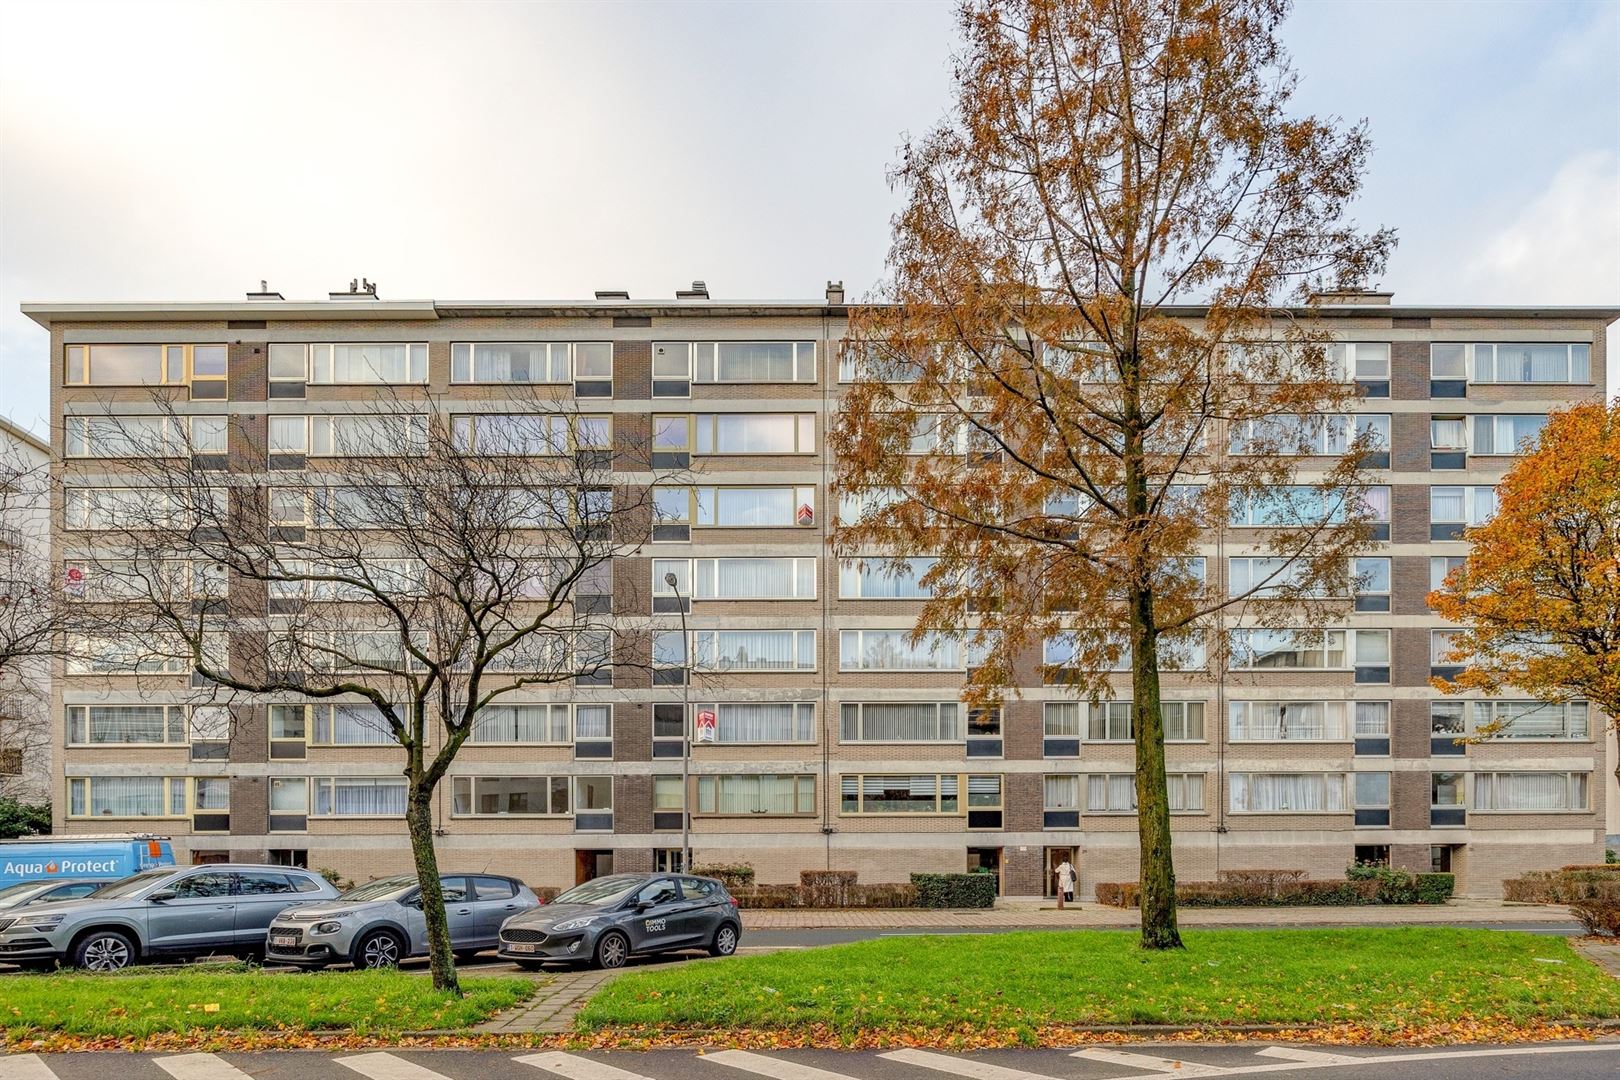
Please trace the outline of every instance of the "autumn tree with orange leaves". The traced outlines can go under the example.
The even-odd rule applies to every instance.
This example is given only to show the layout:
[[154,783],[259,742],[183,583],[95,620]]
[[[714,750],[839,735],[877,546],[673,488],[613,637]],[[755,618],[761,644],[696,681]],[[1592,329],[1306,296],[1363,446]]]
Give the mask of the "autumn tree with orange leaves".
[[[1355,286],[1380,270],[1394,241],[1389,231],[1362,232],[1345,218],[1371,150],[1364,128],[1287,113],[1294,80],[1276,34],[1286,0],[967,0],[960,9],[954,116],[907,148],[892,177],[905,199],[894,224],[886,281],[852,317],[851,378],[830,443],[837,454],[837,554],[853,561],[929,559],[922,581],[931,591],[912,632],[911,647],[927,650],[954,636],[978,656],[965,693],[970,701],[997,701],[1016,687],[1018,658],[1054,640],[1041,679],[1093,700],[1111,693],[1114,669],[1128,670],[1134,721],[1143,947],[1179,948],[1160,697],[1160,667],[1196,666],[1202,652],[1218,655],[1226,615],[1306,633],[1344,610],[1351,556],[1370,538],[1359,461],[1373,439],[1348,416],[1356,395],[1308,301],[1319,288]],[[1273,557],[1261,579],[1231,590],[1205,569],[1211,534],[1233,516],[1265,527],[1233,533],[1227,551]]]
[[1507,685],[1551,702],[1583,697],[1607,715],[1619,741],[1620,729],[1614,722],[1620,715],[1620,397],[1607,405],[1596,401],[1551,414],[1535,449],[1521,458],[1497,486],[1497,512],[1488,522],[1465,532],[1471,548],[1466,560],[1428,599],[1440,616],[1463,627],[1452,638],[1448,661],[1467,666],[1455,679],[1433,681],[1444,693],[1495,692]]

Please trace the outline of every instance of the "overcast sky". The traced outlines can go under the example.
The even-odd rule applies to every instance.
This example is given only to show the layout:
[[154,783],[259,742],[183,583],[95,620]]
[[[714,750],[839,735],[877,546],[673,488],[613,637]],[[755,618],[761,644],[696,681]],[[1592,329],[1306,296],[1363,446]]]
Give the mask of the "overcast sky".
[[[953,29],[949,3],[227,3],[0,3],[0,412],[42,431],[48,406],[47,335],[16,312],[22,300],[233,300],[265,278],[290,299],[319,297],[364,274],[390,299],[556,299],[614,286],[658,298],[699,277],[717,298],[809,298],[840,277],[857,296],[879,277],[894,200],[884,175],[906,133],[926,130],[947,108]],[[1282,32],[1302,77],[1300,109],[1369,119],[1377,150],[1357,219],[1397,227],[1402,240],[1383,283],[1402,302],[1620,304],[1620,3],[1303,1]]]

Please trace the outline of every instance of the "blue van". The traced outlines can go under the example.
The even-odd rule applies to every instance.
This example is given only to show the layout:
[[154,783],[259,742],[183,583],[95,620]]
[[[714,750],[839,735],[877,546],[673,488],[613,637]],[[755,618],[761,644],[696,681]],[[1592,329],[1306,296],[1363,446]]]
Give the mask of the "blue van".
[[145,834],[125,835],[40,836],[0,841],[0,888],[26,881],[57,878],[117,880],[147,869],[175,865],[172,848],[168,837]]

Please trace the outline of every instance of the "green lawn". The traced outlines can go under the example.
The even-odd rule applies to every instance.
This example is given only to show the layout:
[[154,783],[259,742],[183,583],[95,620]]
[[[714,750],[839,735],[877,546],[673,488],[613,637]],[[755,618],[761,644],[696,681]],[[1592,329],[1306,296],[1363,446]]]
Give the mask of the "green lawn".
[[620,975],[593,999],[578,1017],[582,1030],[656,1028],[814,1031],[841,1040],[877,1034],[996,1034],[1003,1040],[1033,1042],[1041,1028],[1085,1024],[1164,1024],[1345,1023],[1386,1030],[1472,1019],[1514,1023],[1620,1017],[1620,981],[1605,975],[1558,938],[1477,930],[1399,928],[1334,930],[1195,931],[1185,935],[1185,952],[1143,953],[1133,932],[1073,931],[895,938]]
[[268,974],[234,965],[212,965],[200,968],[101,974],[22,974],[0,977],[0,1026],[11,1040],[58,1033],[91,1038],[146,1037],[163,1033],[214,1030],[298,1031],[345,1028],[357,1034],[455,1028],[471,1025],[529,996],[534,985],[530,979],[502,977],[462,978],[465,996],[458,999],[435,993],[426,974],[373,971]]

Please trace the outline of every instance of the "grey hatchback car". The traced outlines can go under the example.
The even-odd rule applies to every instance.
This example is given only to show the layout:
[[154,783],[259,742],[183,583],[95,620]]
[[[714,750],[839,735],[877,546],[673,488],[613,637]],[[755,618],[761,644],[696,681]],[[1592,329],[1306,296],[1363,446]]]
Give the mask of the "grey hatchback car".
[[153,956],[189,957],[223,952],[256,957],[263,954],[267,926],[283,909],[297,903],[335,897],[338,891],[322,877],[301,869],[266,865],[211,864],[151,869],[104,885],[83,899],[37,905],[0,914],[0,961],[38,967],[63,963],[94,971],[114,971]]
[[733,954],[742,934],[737,902],[716,879],[682,875],[623,874],[597,878],[560,894],[554,901],[508,920],[501,929],[499,955],[533,971],[547,962],[589,962],[603,968],[621,968],[633,954],[702,948],[719,957]]
[[[416,874],[382,878],[349,890],[331,901],[286,909],[268,926],[267,961],[316,968],[349,961],[357,968],[395,967],[403,957],[427,954],[426,930]],[[510,877],[485,874],[444,874],[440,877],[454,954],[463,959],[497,945],[500,926],[507,919],[540,904],[537,897],[525,884]]]

